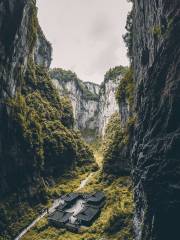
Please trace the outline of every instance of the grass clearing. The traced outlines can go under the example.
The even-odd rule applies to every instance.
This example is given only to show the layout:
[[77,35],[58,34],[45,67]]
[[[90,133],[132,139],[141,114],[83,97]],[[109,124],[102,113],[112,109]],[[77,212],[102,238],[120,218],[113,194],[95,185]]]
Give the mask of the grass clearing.
[[[80,190],[83,192],[89,192],[93,191],[100,190],[104,191],[106,198],[106,204],[102,210],[100,217],[96,221],[90,228],[82,227],[80,234],[75,234],[67,231],[63,229],[59,229],[49,226],[48,223],[47,218],[42,219],[37,225],[22,238],[22,240],[65,240],[69,239],[74,240],[97,240],[103,238],[110,240],[123,240],[127,239],[129,240],[133,239],[132,220],[133,212],[133,208],[131,186],[131,182],[129,177],[121,177],[117,179],[112,180],[109,182],[104,182],[102,174],[100,169],[93,176],[91,180],[88,185]],[[73,178],[70,180],[62,180],[61,184],[54,187],[51,191],[59,192],[67,192],[75,190],[80,182],[86,175],[82,174],[78,179],[79,180]]]
[[[98,171],[94,172],[86,186],[80,190],[82,192],[103,191],[106,196],[106,203],[98,219],[94,223],[91,227],[81,227],[81,233],[77,234],[72,233],[63,229],[59,229],[49,226],[48,223],[47,217],[45,217],[38,222],[21,240],[103,240],[133,240],[133,227],[132,223],[133,215],[133,202],[131,185],[131,181],[129,177],[123,177],[115,178],[112,176],[108,176],[104,177],[102,171],[102,153],[98,151],[98,148],[92,147],[97,161],[99,166],[100,167]],[[91,171],[91,167],[82,169],[67,174],[62,178],[52,187],[48,189],[50,196],[55,199],[59,197],[62,194],[74,191],[78,191],[78,188],[82,180],[86,179],[89,175]]]

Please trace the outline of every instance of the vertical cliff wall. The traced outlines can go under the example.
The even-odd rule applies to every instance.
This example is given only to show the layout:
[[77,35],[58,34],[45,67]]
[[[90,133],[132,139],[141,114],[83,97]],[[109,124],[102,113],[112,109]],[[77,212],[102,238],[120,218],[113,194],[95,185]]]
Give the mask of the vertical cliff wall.
[[[119,112],[119,106],[117,102],[115,97],[117,88],[127,69],[121,66],[114,69],[109,70],[106,74],[104,82],[100,85],[88,82],[84,82],[78,79],[76,75],[70,71],[66,71],[61,69],[54,69],[50,71],[50,75],[52,79],[53,84],[59,91],[60,95],[65,95],[70,97],[73,107],[76,128],[80,130],[87,141],[91,141],[92,140],[99,135],[100,136],[104,136],[106,126],[109,121],[111,117],[115,112]],[[124,120],[124,110],[122,110],[124,105],[120,108]]]
[[10,98],[15,97],[17,91],[21,89],[22,85],[21,80],[21,75],[24,75],[27,68],[27,63],[29,54],[32,50],[31,41],[29,38],[29,31],[28,27],[30,23],[30,18],[29,16],[32,9],[32,3],[29,1],[18,0],[20,1],[1,1],[0,10],[0,77],[1,81],[0,86],[0,163],[0,185],[1,197],[9,188],[9,182],[11,182],[14,175],[14,170],[18,167],[19,164],[15,161],[11,161],[11,159],[7,159],[7,154],[11,152],[17,153],[15,152],[18,147],[11,138],[10,134],[12,130],[9,123],[9,117],[12,113],[10,108],[7,104],[7,99]]
[[62,174],[68,167],[76,165],[76,161],[87,160],[92,159],[92,155],[79,136],[73,129],[73,117],[71,104],[65,97],[60,98],[56,90],[53,86],[47,71],[51,61],[51,45],[46,39],[38,23],[36,4],[34,0],[7,1],[0,1],[0,88],[0,190],[2,199],[7,194],[23,190],[27,198],[36,197],[40,194],[43,187],[43,182],[42,178],[54,177],[55,178]]
[[98,130],[98,126],[97,117],[98,111],[97,113],[99,98],[99,85],[91,83],[86,83],[78,79],[75,73],[61,69],[54,69],[50,71],[51,78],[54,85],[58,90],[61,96],[67,96],[70,98],[73,108],[74,117],[75,121],[75,128],[81,130],[84,137],[87,141],[91,141],[95,136]]
[[115,112],[119,112],[119,107],[117,103],[115,95],[116,95],[116,92],[118,85],[122,78],[122,75],[118,75],[120,76],[116,76],[112,81],[112,79],[108,79],[101,84],[99,98],[98,112],[99,134],[103,136],[105,134],[105,130],[108,123],[111,117]]
[[137,123],[135,133],[134,145],[132,154],[133,172],[133,177],[135,193],[135,199],[136,207],[135,220],[136,240],[161,240],[179,239],[179,225],[180,201],[180,114],[179,106],[180,104],[180,5],[180,0],[165,1],[167,0],[158,0],[154,1],[148,0],[134,0],[133,21],[133,62],[134,76],[136,83],[136,101]]
[[60,96],[54,87],[47,71],[51,61],[51,45],[46,39],[38,23],[37,14],[36,1],[32,0],[1,0],[0,3],[0,238],[5,239],[14,239],[15,235],[29,222],[22,219],[26,214],[30,206],[34,206],[38,204],[47,202],[48,195],[46,190],[49,182],[53,183],[66,171],[92,163],[93,159],[92,153],[76,131],[73,128],[74,121],[71,103],[67,98]]
[[37,65],[47,68],[49,68],[51,63],[52,48],[50,43],[46,38],[41,28],[38,23],[37,30],[37,36],[36,43],[34,49],[34,60]]

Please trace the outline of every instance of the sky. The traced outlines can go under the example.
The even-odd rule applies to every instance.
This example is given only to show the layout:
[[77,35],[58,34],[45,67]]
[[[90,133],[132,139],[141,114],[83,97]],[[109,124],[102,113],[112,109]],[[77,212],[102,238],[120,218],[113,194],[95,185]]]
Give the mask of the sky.
[[60,67],[64,69],[71,70],[77,74],[79,78],[85,81],[91,81],[99,84],[103,81],[105,73],[111,68],[120,65],[126,66],[130,64],[126,55],[127,50],[123,41],[122,36],[125,32],[126,17],[131,8],[131,4],[126,1],[128,0],[37,0],[39,22],[44,32],[46,37],[51,43],[53,48],[53,52],[51,68],[56,67]]

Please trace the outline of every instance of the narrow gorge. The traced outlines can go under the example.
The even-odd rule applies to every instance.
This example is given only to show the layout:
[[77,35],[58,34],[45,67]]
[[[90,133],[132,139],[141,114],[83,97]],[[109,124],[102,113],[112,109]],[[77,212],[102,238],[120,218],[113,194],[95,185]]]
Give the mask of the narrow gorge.
[[[51,67],[53,47],[44,34],[39,23],[37,4],[36,0],[0,0],[0,240],[33,240],[134,240],[180,240],[178,219],[180,210],[180,165],[179,161],[180,117],[179,109],[180,87],[180,0],[130,0],[133,9],[127,14],[126,33],[123,37],[126,44],[130,65],[126,67],[121,65],[108,69],[101,84],[81,80],[75,72],[60,67],[56,68]],[[62,195],[71,193],[88,195],[93,192],[102,192],[106,200],[99,215],[89,227],[82,226],[78,232],[69,231],[65,228],[57,228],[49,224],[48,217],[57,207]]]
[[[80,130],[83,135],[87,141],[91,141],[98,137],[104,137],[106,127],[112,115],[117,112],[120,112],[118,103],[116,100],[116,91],[121,80],[129,68],[120,66],[109,70],[105,75],[104,80],[101,85],[96,84],[92,82],[85,82],[79,79],[75,73],[61,69],[54,69],[50,70],[50,76],[55,87],[59,92],[60,96],[67,96],[70,98],[73,108],[74,117],[75,121],[75,127]],[[122,115],[129,111],[128,109],[128,105],[124,104],[123,108],[124,108]],[[124,116],[121,117],[124,118]]]

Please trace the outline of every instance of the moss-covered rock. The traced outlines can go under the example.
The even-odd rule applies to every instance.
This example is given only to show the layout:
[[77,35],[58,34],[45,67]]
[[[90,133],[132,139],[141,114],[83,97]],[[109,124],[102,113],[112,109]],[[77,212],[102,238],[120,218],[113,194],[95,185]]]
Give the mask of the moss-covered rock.
[[115,80],[118,76],[123,75],[127,72],[128,68],[128,67],[121,66],[117,66],[113,68],[109,68],[111,69],[106,73],[104,79],[106,80],[104,81],[111,80]]
[[132,106],[134,102],[134,85],[133,76],[133,72],[131,68],[129,68],[126,72],[125,76],[122,78],[117,89],[116,94],[116,98],[119,104],[127,100],[129,106],[132,107]]
[[117,176],[125,175],[129,174],[129,160],[126,154],[126,149],[128,145],[128,131],[127,131],[121,127],[120,117],[118,113],[115,113],[111,118],[107,126],[105,133],[104,140],[102,144],[103,151],[103,171],[108,174],[113,175],[119,175]]

